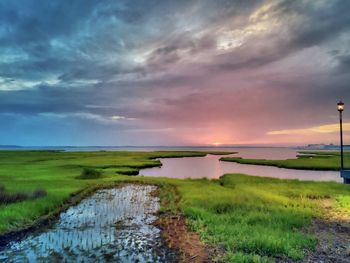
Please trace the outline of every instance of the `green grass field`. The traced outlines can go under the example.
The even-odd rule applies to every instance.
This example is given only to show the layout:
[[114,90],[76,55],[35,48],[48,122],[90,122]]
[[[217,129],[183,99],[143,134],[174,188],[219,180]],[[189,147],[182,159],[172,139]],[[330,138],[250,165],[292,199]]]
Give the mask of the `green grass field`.
[[[284,180],[256,177],[238,174],[225,175],[218,180],[201,180],[160,178],[137,176],[129,176],[125,174],[134,174],[139,168],[156,166],[160,164],[154,157],[202,156],[206,153],[190,152],[49,152],[42,151],[9,152],[2,151],[0,155],[0,181],[8,193],[24,192],[29,194],[39,188],[46,190],[47,195],[42,197],[0,206],[0,233],[4,234],[30,225],[41,216],[57,211],[73,194],[90,187],[105,186],[126,181],[156,184],[160,186],[161,213],[176,213],[180,211],[185,215],[191,228],[199,233],[205,243],[223,248],[225,252],[225,262],[270,262],[277,258],[302,259],[306,250],[315,248],[316,238],[301,231],[310,224],[312,218],[325,216],[322,206],[324,200],[332,204],[332,210],[339,213],[350,214],[350,188],[346,185],[329,182],[300,182],[296,180]],[[87,168],[95,170],[100,173],[82,171]],[[90,174],[94,175],[89,179]]]
[[[298,159],[276,160],[254,159],[249,159],[237,157],[223,157],[219,160],[224,161],[236,162],[243,164],[249,164],[262,165],[275,166],[281,168],[301,169],[316,170],[340,170],[340,156],[339,152],[321,152],[301,151],[297,158]],[[345,164],[346,168],[350,168],[350,152],[345,152],[344,156]]]

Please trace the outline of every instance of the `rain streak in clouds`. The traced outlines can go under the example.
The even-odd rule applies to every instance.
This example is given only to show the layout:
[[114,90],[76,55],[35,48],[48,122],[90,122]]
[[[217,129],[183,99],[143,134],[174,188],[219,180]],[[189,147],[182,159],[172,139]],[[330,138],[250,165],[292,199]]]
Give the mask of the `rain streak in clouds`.
[[[2,126],[0,137],[0,144],[43,145],[203,145],[218,141],[230,144],[292,144],[337,142],[337,113],[335,105],[340,98],[350,106],[350,1],[344,0],[259,1],[203,0],[199,1],[141,0],[72,0],[48,1],[28,0],[24,1],[2,0],[0,4],[0,119]],[[346,139],[350,141],[350,121],[345,125]]]

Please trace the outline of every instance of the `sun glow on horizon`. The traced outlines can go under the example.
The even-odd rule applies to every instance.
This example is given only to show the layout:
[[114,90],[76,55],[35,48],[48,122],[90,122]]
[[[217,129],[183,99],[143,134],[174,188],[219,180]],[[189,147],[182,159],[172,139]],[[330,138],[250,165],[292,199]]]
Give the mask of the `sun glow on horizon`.
[[218,142],[213,142],[212,145],[215,146],[220,146],[224,143]]

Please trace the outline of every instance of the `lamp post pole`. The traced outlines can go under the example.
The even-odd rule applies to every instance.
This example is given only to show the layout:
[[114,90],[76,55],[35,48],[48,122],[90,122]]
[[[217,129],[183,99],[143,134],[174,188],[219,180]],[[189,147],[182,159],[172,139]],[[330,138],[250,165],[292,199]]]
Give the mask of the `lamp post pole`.
[[341,155],[341,170],[345,169],[344,168],[344,159],[343,154],[344,156],[343,149],[343,132],[342,117],[342,113],[344,109],[344,103],[341,101],[337,104],[339,113],[340,127],[340,139]]
[[341,153],[341,170],[345,169],[344,168],[344,162],[343,153],[344,155],[343,150],[343,132],[342,117],[342,111],[338,112],[340,113],[340,137]]

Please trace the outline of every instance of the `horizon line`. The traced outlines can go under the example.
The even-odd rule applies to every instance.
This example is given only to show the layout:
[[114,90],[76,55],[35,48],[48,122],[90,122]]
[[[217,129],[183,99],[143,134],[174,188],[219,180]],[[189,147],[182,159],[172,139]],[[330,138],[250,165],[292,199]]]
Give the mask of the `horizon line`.
[[[223,148],[246,147],[262,147],[260,148],[269,147],[275,148],[294,147],[300,147],[321,146],[326,146],[341,147],[337,144],[325,144],[321,143],[317,144],[313,143],[313,144],[298,145],[294,144],[293,145],[289,144],[239,144],[235,145],[233,144],[211,145],[1,145],[0,143],[0,148],[37,148],[41,147],[50,148],[94,148],[92,147],[101,148],[152,148],[150,147],[159,148],[216,148]],[[346,146],[350,146],[350,145],[343,145]]]

